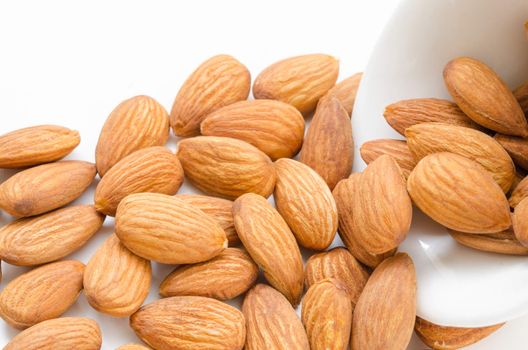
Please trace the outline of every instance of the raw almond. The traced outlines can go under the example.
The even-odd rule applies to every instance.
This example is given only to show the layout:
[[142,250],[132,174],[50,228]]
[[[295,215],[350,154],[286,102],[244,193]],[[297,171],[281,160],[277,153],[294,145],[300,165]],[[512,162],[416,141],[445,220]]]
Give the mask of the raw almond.
[[504,231],[492,234],[471,234],[450,230],[448,231],[452,238],[462,245],[475,249],[487,252],[512,255],[528,255],[528,248],[523,246],[516,238],[511,228]]
[[513,93],[518,102],[522,109],[526,116],[527,114],[528,116],[528,81],[527,81],[513,91]]
[[0,207],[9,214],[18,217],[24,217],[38,215],[56,209],[65,205],[79,197],[88,187],[92,182],[96,173],[95,165],[91,163],[82,161],[60,161],[54,163],[46,164],[27,169],[12,176],[0,185]]
[[7,323],[16,328],[23,329],[43,321],[58,317],[62,314],[75,302],[83,287],[83,272],[85,267],[80,261],[68,260],[47,264],[25,273],[11,281],[0,293],[0,315]]
[[27,266],[38,265],[57,260],[66,256],[83,246],[100,228],[103,224],[105,217],[96,211],[93,206],[81,205],[59,209],[36,217],[18,219],[0,228],[0,259],[14,265]]
[[508,202],[502,190],[488,171],[479,164],[469,159],[453,153],[442,152],[429,155],[422,159],[417,165],[409,177],[407,187],[413,202],[426,214],[439,223],[451,229],[468,233],[495,233],[507,229],[511,224],[509,207]]
[[380,139],[376,140],[368,141],[362,144],[360,151],[361,156],[365,163],[369,164],[382,155],[389,155],[396,161],[402,171],[405,178],[407,178],[416,165],[416,161],[410,151],[407,145],[407,142],[402,140],[388,139]]
[[130,252],[119,240],[116,235],[112,234],[108,237],[91,258],[86,267],[83,282],[85,295],[90,305],[100,312],[116,317],[123,317],[128,316],[137,311],[147,296],[149,291],[151,279],[151,267],[150,262]]
[[229,137],[242,140],[258,148],[272,159],[287,158],[293,157],[299,150],[303,141],[304,133],[304,118],[293,106],[279,101],[271,100],[254,100],[238,102],[219,109],[208,115],[201,124],[201,134],[207,136],[218,136]]
[[346,110],[349,116],[351,116],[353,109],[357,92],[362,78],[363,73],[357,73],[343,80],[330,89],[325,96],[334,96],[338,98],[342,105]]
[[310,345],[304,327],[290,304],[283,295],[274,289],[264,284],[258,284],[249,291],[246,296],[243,303],[242,310],[246,320],[247,336],[245,347],[246,350],[310,350]]
[[251,81],[250,74],[246,67],[231,56],[225,55],[217,55],[204,62],[189,76],[180,89],[173,104],[170,116],[170,123],[175,134],[179,136],[191,136],[198,135],[200,131],[200,124],[207,115],[217,109],[235,102],[247,99],[249,93]]
[[503,134],[526,137],[528,133],[528,126],[524,114],[515,97],[504,82],[490,67],[475,59],[467,57],[459,57],[449,62],[444,69],[444,78],[447,89],[459,107],[475,122],[485,127]]
[[523,246],[528,247],[528,199],[524,198],[515,208],[514,213],[512,217],[513,229],[516,238]]
[[394,256],[386,259],[374,270],[365,287],[354,310],[352,326],[352,349],[372,349],[395,350],[406,349],[412,336],[416,313],[416,276],[413,262],[407,254],[399,253]]
[[183,295],[190,295],[203,296],[223,300],[230,300],[244,293],[255,283],[258,273],[258,266],[255,264],[247,253],[240,249],[234,248],[227,248],[220,254],[208,261],[193,265],[187,265],[178,267],[165,278],[160,286],[160,295],[164,297]]
[[16,335],[4,348],[4,350],[64,350],[68,349],[83,350],[100,350],[102,343],[102,338],[101,331],[98,325],[95,321],[88,318],[74,317],[65,317],[44,321],[31,327]]
[[524,198],[528,197],[528,177],[524,177],[518,184],[512,192],[509,198],[509,203],[512,208],[515,208]]
[[332,56],[321,54],[312,54],[293,57],[276,62],[262,71],[257,77],[253,85],[253,94],[256,99],[275,99],[292,105],[296,108],[304,115],[308,114],[314,110],[319,99],[329,91],[334,85],[337,79],[339,71],[339,62]]
[[525,173],[518,170],[517,170],[511,186],[510,189],[509,193],[510,195],[514,192],[517,187],[526,176],[526,174]]
[[244,317],[240,311],[231,306],[211,298],[195,296],[177,296],[156,301],[143,307],[130,317],[130,325],[140,339],[155,349],[171,350],[188,349],[215,350],[241,350],[244,346],[246,335],[245,322]]
[[161,194],[149,193],[140,193],[127,196],[120,204],[117,211],[115,223],[116,234],[124,245],[134,253],[144,258],[167,264],[186,264],[206,261],[221,253],[227,245],[227,240],[224,232],[216,220],[197,208],[175,197]]
[[180,141],[177,154],[181,162],[186,176],[196,187],[204,192],[230,199],[234,199],[245,193],[252,192],[267,197],[272,194],[275,183],[275,170],[269,157],[255,147],[243,141],[224,137],[202,136],[187,139]]
[[129,344],[121,346],[120,347],[115,350],[150,350],[150,348],[148,348],[142,345],[136,344]]
[[496,134],[495,139],[508,153],[511,157],[517,166],[521,167],[525,170],[528,170],[528,140],[520,137],[508,136],[509,135]]
[[131,193],[152,192],[172,195],[176,193],[183,182],[184,176],[182,167],[176,155],[166,148],[162,147],[149,147],[134,152],[124,158],[111,168],[99,183],[96,189],[94,197],[95,205],[97,210],[107,215],[114,216],[121,200]]
[[264,275],[271,285],[284,294],[293,305],[297,305],[300,301],[303,290],[303,264],[299,248],[295,239],[287,224],[281,216],[264,197],[254,194],[245,194],[234,201],[233,212],[235,224],[239,237],[252,258],[263,271]]
[[304,141],[299,160],[313,169],[323,178],[331,190],[340,180],[349,176],[352,170],[354,144],[350,119],[346,111],[337,98],[333,96],[329,96],[320,100]]
[[275,162],[277,174],[277,179],[274,196],[277,209],[288,224],[300,245],[306,248],[318,250],[326,249],[332,242],[336,233],[338,222],[336,205],[331,192],[322,178],[313,170],[307,166],[297,161],[284,158]]
[[64,127],[52,125],[40,125],[16,130],[0,136],[0,168],[15,168],[31,166],[56,161],[68,155],[80,142],[80,137],[78,132]]
[[349,345],[351,329],[353,308],[348,294],[346,290],[338,281],[330,279],[326,279],[313,284],[308,290],[303,300],[302,307],[302,321],[305,327],[309,341],[311,350],[347,350]]
[[120,160],[130,154],[140,149],[155,146],[164,146],[169,136],[169,120],[167,111],[154,99],[148,96],[141,95],[133,97],[122,102],[113,110],[106,120],[100,134],[96,149],[96,164],[98,172],[101,177],[114,165]]

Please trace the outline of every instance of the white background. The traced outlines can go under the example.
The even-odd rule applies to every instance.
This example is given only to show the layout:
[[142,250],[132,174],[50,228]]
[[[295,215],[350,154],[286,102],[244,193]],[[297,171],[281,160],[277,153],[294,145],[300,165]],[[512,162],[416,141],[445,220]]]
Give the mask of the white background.
[[[59,1],[0,1],[0,130],[0,134],[22,127],[44,123],[63,125],[80,131],[82,143],[69,158],[93,161],[98,134],[107,115],[123,99],[139,94],[146,94],[155,98],[169,110],[174,97],[185,78],[199,63],[213,55],[223,53],[233,55],[247,66],[254,78],[261,69],[279,59],[298,54],[320,52],[332,54],[341,60],[341,78],[362,70],[368,60],[369,54],[398,0],[358,1],[282,1],[143,1],[93,1],[89,2]],[[103,349],[111,349],[128,342],[137,341],[126,319],[115,319],[98,314],[90,308],[82,295],[67,315],[85,315],[95,318],[102,325],[104,338]],[[523,349],[523,338],[528,322],[526,318],[511,322],[493,335],[470,349]],[[75,257],[87,262],[91,254],[111,231],[112,221],[108,219],[104,227]],[[172,268],[154,264],[155,278],[149,300],[155,300],[159,282]],[[4,277],[0,288],[26,269],[4,265]],[[0,346],[18,332],[2,324],[0,328]],[[415,340],[409,349],[425,349],[424,345]],[[91,193],[80,199],[79,203],[91,203]],[[3,214],[0,218],[2,225],[11,219]],[[13,172],[0,172],[1,181]],[[169,146],[174,150],[174,140]]]

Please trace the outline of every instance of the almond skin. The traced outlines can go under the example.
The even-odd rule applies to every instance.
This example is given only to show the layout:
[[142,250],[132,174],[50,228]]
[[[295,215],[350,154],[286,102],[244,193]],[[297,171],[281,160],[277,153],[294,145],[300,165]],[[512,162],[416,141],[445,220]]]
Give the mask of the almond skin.
[[13,265],[26,266],[38,265],[57,260],[66,256],[82,247],[100,228],[103,224],[105,217],[96,211],[93,206],[82,205],[63,208],[35,217],[18,219],[0,228],[0,259]]
[[526,116],[527,114],[528,116],[528,82],[525,82],[520,86],[513,91],[513,93],[518,102],[522,109]]
[[320,100],[304,141],[299,160],[313,169],[323,178],[331,190],[340,180],[349,176],[352,170],[353,160],[353,151],[354,145],[351,122],[348,114],[337,98],[333,96],[329,96]]
[[299,150],[304,138],[304,118],[293,106],[279,101],[271,100],[254,100],[237,102],[219,109],[209,114],[201,124],[201,134],[207,136],[216,136],[229,137],[241,140],[253,145],[269,156],[273,160],[281,158],[292,158]]
[[500,134],[496,134],[494,138],[508,153],[511,157],[516,165],[526,170],[528,169],[528,140],[523,138],[505,135]]
[[313,170],[307,166],[297,161],[285,158],[274,162],[277,173],[277,180],[274,195],[277,210],[288,224],[300,245],[306,248],[317,250],[326,249],[332,242],[336,233],[338,222],[336,205],[330,190],[322,178]]
[[233,212],[236,229],[243,244],[252,258],[263,271],[264,275],[271,285],[285,295],[292,305],[296,306],[300,301],[303,290],[303,264],[299,248],[295,239],[287,224],[281,216],[264,197],[254,194],[245,194],[234,201]]
[[116,317],[123,317],[128,316],[137,311],[147,296],[149,291],[151,279],[151,267],[150,262],[130,252],[119,240],[116,235],[112,234],[108,237],[91,258],[86,267],[83,282],[85,295],[91,306],[98,311]]
[[175,98],[170,116],[170,123],[176,136],[194,136],[200,133],[200,124],[206,116],[215,110],[230,104],[247,99],[249,93],[251,81],[250,74],[247,68],[233,57],[226,55],[217,55],[202,63],[186,80]]
[[490,174],[479,164],[469,159],[453,153],[442,152],[429,155],[422,159],[417,165],[409,177],[407,187],[413,202],[426,214],[439,223],[453,230],[469,233],[495,233],[507,229],[511,224],[509,207],[508,202],[502,190]]
[[471,234],[450,230],[448,231],[452,238],[462,245],[475,249],[487,252],[512,255],[528,255],[528,247],[523,246],[517,239],[514,234],[512,228],[493,234]]
[[333,96],[337,97],[347,112],[349,116],[351,116],[353,109],[357,92],[362,78],[363,73],[357,73],[343,80],[330,89],[325,96]]
[[227,248],[220,254],[208,261],[193,265],[187,265],[178,267],[165,278],[160,286],[160,295],[164,297],[183,295],[190,295],[203,296],[223,300],[230,300],[246,292],[255,283],[258,273],[258,267],[252,260],[248,254],[242,250],[237,248]]
[[243,303],[242,310],[246,320],[247,336],[245,347],[246,350],[310,350],[309,342],[304,327],[290,304],[283,295],[271,287],[263,284],[258,284],[247,293]]
[[83,272],[85,267],[81,262],[73,260],[67,260],[44,265],[23,274],[11,281],[0,293],[0,315],[7,323],[16,328],[23,329],[43,321],[58,317],[62,314],[75,302],[83,287]]
[[150,350],[150,348],[148,348],[142,345],[136,344],[129,344],[121,346],[120,347],[115,350]]
[[512,217],[513,229],[515,236],[517,239],[523,246],[528,247],[528,219],[527,221],[528,213],[528,199],[523,199],[515,208],[514,213]]
[[140,149],[155,146],[164,146],[169,136],[169,120],[167,111],[154,99],[148,96],[141,95],[133,97],[122,102],[114,109],[108,117],[101,131],[96,149],[96,164],[98,172],[101,177],[114,165],[120,160],[130,154]]
[[110,216],[115,216],[117,208],[122,199],[132,193],[150,192],[174,195],[178,190],[183,182],[184,176],[182,167],[176,155],[166,148],[162,147],[149,147],[135,152],[125,157],[114,166],[108,172],[99,183],[96,189],[94,197],[95,206],[98,211]]
[[360,151],[361,156],[365,163],[369,164],[382,155],[389,155],[396,161],[402,171],[405,178],[407,178],[416,165],[416,161],[410,151],[406,141],[391,139],[380,139],[376,140],[368,141],[361,146]]
[[446,87],[458,106],[475,122],[487,128],[504,134],[524,137],[528,136],[528,126],[523,112],[516,99],[506,84],[490,67],[475,59],[467,57],[459,57],[449,62],[446,66],[443,74]]
[[518,184],[512,192],[509,198],[509,203],[512,208],[515,208],[524,198],[528,197],[528,177],[524,177]]
[[167,264],[183,264],[196,263],[208,260],[221,253],[227,245],[227,239],[223,230],[213,218],[189,204],[172,196],[152,193],[138,193],[126,197],[120,204],[118,208],[115,222],[116,234],[124,245],[135,254],[144,258]]
[[45,164],[24,170],[12,176],[0,185],[0,208],[15,217],[26,217],[41,214],[61,207],[78,198],[88,187],[92,182],[96,173],[95,165],[91,163],[82,161],[60,161],[55,163]]
[[394,256],[386,259],[374,270],[365,287],[354,310],[352,326],[352,349],[373,349],[396,350],[406,349],[412,335],[416,316],[416,276],[413,262],[407,254],[399,253]]
[[281,101],[290,104],[299,110],[303,115],[307,115],[314,110],[319,99],[327,93],[334,85],[337,79],[339,71],[339,62],[332,56],[321,54],[312,54],[288,58],[275,63],[263,70],[257,77],[253,85],[253,94],[256,99],[272,99]]
[[272,194],[275,183],[275,170],[269,157],[255,147],[243,141],[225,137],[201,136],[180,141],[177,154],[181,162],[186,176],[197,188],[206,193],[230,199],[235,199],[245,193],[255,193],[267,197]]
[[155,349],[172,350],[188,349],[215,350],[243,350],[246,334],[244,317],[240,311],[231,306],[214,299],[196,296],[177,296],[156,301],[143,307],[130,317],[130,325],[140,339]]
[[64,350],[68,349],[83,350],[100,350],[102,343],[102,338],[101,331],[98,325],[95,321],[88,318],[74,317],[65,317],[44,321],[31,327],[16,335],[4,348],[4,350]]
[[64,127],[52,125],[40,125],[16,130],[0,136],[0,168],[13,168],[26,167],[56,161],[68,155],[80,142],[80,137],[78,132]]

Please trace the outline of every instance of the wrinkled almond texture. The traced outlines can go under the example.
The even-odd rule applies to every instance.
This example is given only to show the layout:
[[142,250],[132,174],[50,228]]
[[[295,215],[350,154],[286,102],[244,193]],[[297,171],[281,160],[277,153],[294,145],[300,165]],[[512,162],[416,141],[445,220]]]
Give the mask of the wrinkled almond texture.
[[524,198],[528,197],[528,177],[524,177],[518,184],[512,192],[509,198],[509,203],[512,208],[515,208]]
[[515,208],[514,213],[512,217],[513,227],[514,234],[517,239],[523,246],[528,247],[528,199],[523,199]]
[[362,78],[363,73],[357,73],[341,81],[329,90],[325,96],[334,96],[338,98],[342,105],[346,110],[349,116],[351,116],[353,109],[357,92]]
[[471,234],[450,230],[448,231],[452,238],[462,245],[478,250],[495,253],[513,255],[528,255],[528,248],[523,246],[517,239],[514,234],[512,228],[498,233],[488,234]]
[[508,153],[511,157],[517,166],[521,167],[525,170],[528,170],[528,140],[524,138],[518,137],[499,134],[495,134],[495,139]]
[[142,345],[136,344],[129,344],[121,346],[120,347],[115,350],[150,350],[150,348],[148,348]]
[[382,155],[389,155],[396,161],[402,171],[406,179],[408,177],[416,164],[416,161],[414,157],[411,153],[407,145],[407,142],[402,140],[388,139],[379,139],[377,140],[368,141],[362,144],[360,151],[361,156],[365,163],[369,164],[378,158]]
[[527,81],[513,91],[514,95],[522,109],[526,116],[527,114],[528,116],[528,82]]

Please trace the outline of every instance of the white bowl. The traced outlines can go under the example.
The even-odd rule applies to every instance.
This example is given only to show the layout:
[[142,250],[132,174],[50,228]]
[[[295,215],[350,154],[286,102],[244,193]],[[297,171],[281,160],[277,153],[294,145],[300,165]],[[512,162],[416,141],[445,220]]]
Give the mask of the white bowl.
[[[450,98],[443,84],[442,73],[443,67],[449,60],[458,56],[470,56],[481,60],[491,66],[513,88],[528,78],[528,44],[523,25],[528,18],[528,0],[428,0],[407,0],[402,2],[385,28],[373,52],[365,73],[356,101],[353,117],[353,129],[356,142],[356,156],[355,171],[361,171],[365,166],[359,155],[359,146],[365,141],[382,138],[402,138],[386,122],[383,116],[384,106],[402,99],[422,97]],[[448,235],[445,229],[415,209],[412,228],[407,238],[399,249],[412,255],[417,270],[418,294],[417,314],[437,324],[460,326],[483,326],[506,321],[528,313],[528,257],[517,257],[481,252],[459,245]]]

